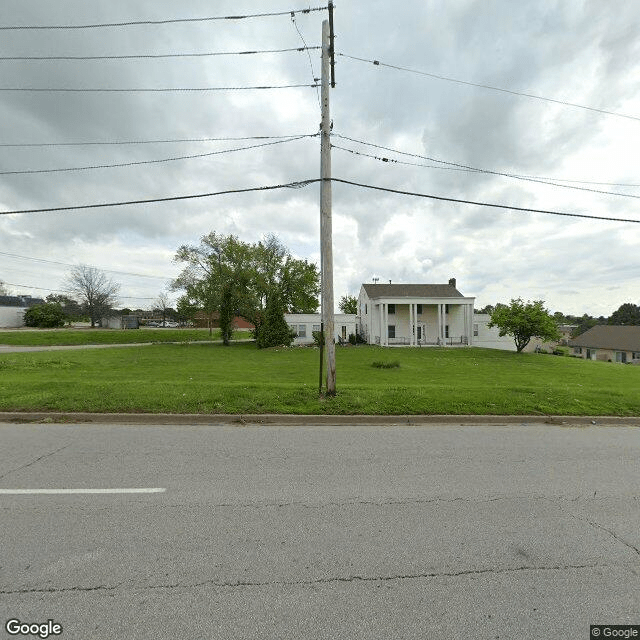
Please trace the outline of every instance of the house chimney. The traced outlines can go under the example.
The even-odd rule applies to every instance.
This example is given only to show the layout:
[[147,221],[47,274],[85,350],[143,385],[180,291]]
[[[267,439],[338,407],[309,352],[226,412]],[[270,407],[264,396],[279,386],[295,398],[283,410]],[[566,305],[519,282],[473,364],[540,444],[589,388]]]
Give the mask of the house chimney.
[[454,278],[450,278],[449,281],[449,285],[453,287],[454,288],[456,288],[456,279]]
[[390,280],[389,278],[389,284],[393,283],[392,282],[391,278]]

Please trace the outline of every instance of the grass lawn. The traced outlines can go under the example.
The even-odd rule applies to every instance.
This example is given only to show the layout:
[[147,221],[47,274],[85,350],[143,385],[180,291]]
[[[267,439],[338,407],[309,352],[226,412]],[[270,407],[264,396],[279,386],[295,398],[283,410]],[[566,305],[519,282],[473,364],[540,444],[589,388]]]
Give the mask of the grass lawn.
[[[90,351],[46,352],[0,355],[0,411],[38,410],[108,412],[358,414],[543,414],[566,415],[640,415],[640,367],[620,365],[539,354],[525,354],[476,348],[464,349],[425,348],[387,349],[370,346],[337,348],[337,397],[322,399],[317,396],[319,350],[306,348],[258,350],[252,343],[238,344],[226,348],[218,344],[171,344]],[[400,366],[384,367],[373,363],[396,363]]]
[[[210,337],[208,329],[143,329],[132,330],[110,329],[75,329],[57,329],[6,331],[0,331],[0,344],[22,346],[59,345],[114,344],[118,344],[191,341],[202,341],[220,339],[220,329],[214,329]],[[234,332],[234,339],[249,337],[247,332]]]

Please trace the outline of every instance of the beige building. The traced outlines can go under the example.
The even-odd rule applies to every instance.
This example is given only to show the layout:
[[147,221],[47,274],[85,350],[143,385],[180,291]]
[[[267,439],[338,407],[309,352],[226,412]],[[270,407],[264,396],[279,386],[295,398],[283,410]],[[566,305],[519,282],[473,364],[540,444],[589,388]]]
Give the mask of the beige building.
[[585,359],[623,363],[628,363],[634,361],[640,362],[640,326],[601,325],[597,325],[579,336],[569,341],[569,345],[573,350],[573,354]]
[[358,300],[359,334],[370,344],[377,344],[382,346],[401,345],[415,346],[424,345],[472,345],[472,333],[474,297],[466,297],[457,290],[455,277],[446,284],[362,284]]

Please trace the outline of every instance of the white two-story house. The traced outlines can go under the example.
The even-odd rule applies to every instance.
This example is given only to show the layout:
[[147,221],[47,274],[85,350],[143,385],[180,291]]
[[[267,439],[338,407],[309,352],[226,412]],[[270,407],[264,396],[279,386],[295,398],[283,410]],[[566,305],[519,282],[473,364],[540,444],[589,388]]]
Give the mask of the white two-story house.
[[451,278],[447,284],[363,284],[360,290],[358,301],[359,332],[369,344],[377,344],[384,346],[398,344],[414,346],[423,345],[471,345],[473,340],[474,297],[466,297],[456,289],[456,278]]

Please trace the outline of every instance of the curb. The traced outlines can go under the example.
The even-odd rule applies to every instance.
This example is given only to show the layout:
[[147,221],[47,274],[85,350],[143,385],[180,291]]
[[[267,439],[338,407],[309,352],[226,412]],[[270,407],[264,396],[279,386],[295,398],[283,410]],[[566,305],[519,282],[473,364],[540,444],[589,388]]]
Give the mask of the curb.
[[243,415],[229,414],[167,414],[93,413],[55,412],[0,412],[0,422],[9,423],[63,423],[145,425],[269,425],[296,426],[319,425],[341,426],[360,425],[374,426],[379,425],[395,426],[402,425],[416,426],[425,425],[525,425],[544,424],[562,426],[640,426],[640,417],[602,416],[551,416],[529,415],[318,415],[262,414]]

